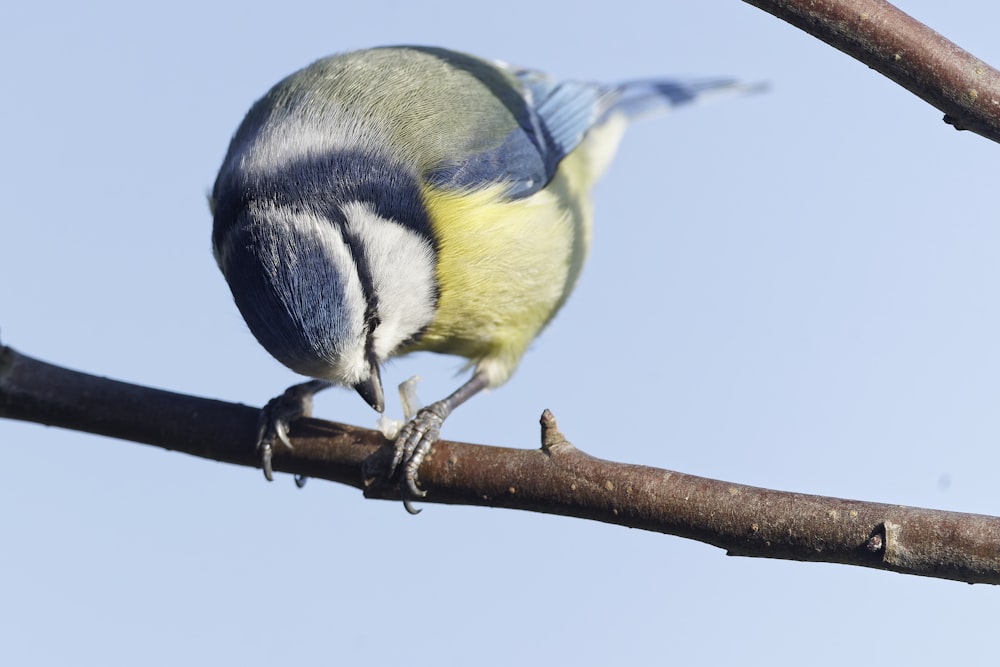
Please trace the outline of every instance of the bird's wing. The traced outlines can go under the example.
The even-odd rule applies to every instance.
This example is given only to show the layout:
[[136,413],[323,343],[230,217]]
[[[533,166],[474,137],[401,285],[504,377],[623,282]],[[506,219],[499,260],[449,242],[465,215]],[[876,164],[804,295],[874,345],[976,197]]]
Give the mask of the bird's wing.
[[615,89],[589,83],[554,80],[538,72],[496,64],[507,76],[502,90],[495,79],[489,75],[480,67],[468,68],[504,105],[514,121],[505,136],[484,150],[464,155],[458,160],[440,166],[429,176],[432,184],[451,189],[476,189],[501,183],[506,184],[506,196],[513,199],[527,197],[542,189],[552,178],[561,160],[577,146],[591,127],[602,117],[608,106],[609,96],[615,96]]

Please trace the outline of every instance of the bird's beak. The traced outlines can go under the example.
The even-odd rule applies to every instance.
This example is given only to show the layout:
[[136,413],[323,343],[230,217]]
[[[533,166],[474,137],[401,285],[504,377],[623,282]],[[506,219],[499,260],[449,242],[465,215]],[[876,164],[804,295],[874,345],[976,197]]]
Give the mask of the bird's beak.
[[380,413],[384,412],[384,396],[381,383],[378,366],[372,365],[370,374],[368,378],[354,385],[354,388],[365,401],[376,411]]

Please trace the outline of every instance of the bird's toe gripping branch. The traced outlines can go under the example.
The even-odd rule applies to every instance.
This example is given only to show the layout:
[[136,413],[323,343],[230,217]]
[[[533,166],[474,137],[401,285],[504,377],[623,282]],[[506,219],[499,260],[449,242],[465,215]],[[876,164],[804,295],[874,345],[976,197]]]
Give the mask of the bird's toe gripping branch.
[[311,415],[313,394],[329,386],[329,382],[314,380],[309,382],[293,385],[280,395],[270,400],[261,411],[258,422],[257,452],[265,478],[269,481],[273,481],[272,459],[275,442],[280,443],[289,449],[294,449],[287,433],[289,424],[297,418]]
[[[407,491],[414,497],[424,497],[427,493],[418,487],[418,469],[434,443],[438,440],[443,423],[453,410],[489,385],[488,375],[481,370],[477,370],[470,379],[448,397],[422,408],[402,429],[395,442],[394,455],[389,471],[389,478],[394,477],[401,466],[400,481],[405,483]],[[408,499],[404,499],[404,507],[412,514],[418,513],[412,507]]]
[[390,478],[399,471],[400,481],[405,483],[408,491],[414,497],[423,497],[427,493],[418,487],[418,469],[433,444],[439,437],[443,422],[451,412],[451,407],[447,401],[438,401],[420,410],[414,418],[405,424],[395,442],[394,453],[389,472]]

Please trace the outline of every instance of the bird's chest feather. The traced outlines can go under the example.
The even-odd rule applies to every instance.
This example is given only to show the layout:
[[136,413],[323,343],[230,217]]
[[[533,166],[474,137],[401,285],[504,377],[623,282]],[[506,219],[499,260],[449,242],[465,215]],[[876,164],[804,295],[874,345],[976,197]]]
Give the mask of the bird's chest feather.
[[548,188],[525,199],[503,200],[498,189],[462,194],[425,190],[425,202],[438,242],[437,278],[439,287],[437,311],[431,324],[414,348],[464,356],[473,360],[508,356],[516,359],[563,303],[579,273],[586,250],[589,211],[556,188]]

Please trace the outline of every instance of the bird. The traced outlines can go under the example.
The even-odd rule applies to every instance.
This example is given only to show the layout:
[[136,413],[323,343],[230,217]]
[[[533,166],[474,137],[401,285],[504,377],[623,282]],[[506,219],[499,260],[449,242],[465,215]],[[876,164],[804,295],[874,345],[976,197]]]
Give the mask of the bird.
[[420,350],[467,358],[472,376],[448,396],[419,410],[397,435],[389,473],[411,497],[423,497],[417,471],[452,410],[484,390],[507,382],[527,348],[566,302],[583,267],[591,236],[591,188],[607,167],[628,124],[639,118],[704,99],[716,93],[751,92],[757,88],[731,79],[678,80],[654,79],[608,84],[556,79],[540,72],[439,47],[408,45],[361,49],[323,58],[282,79],[251,107],[233,136],[210,195],[213,255],[253,336],[277,361],[311,380],[290,387],[262,410],[257,450],[266,479],[272,480],[271,456],[276,441],[290,447],[287,423],[311,412],[312,395],[332,385],[352,388],[378,413],[386,409],[380,371],[386,360]]

